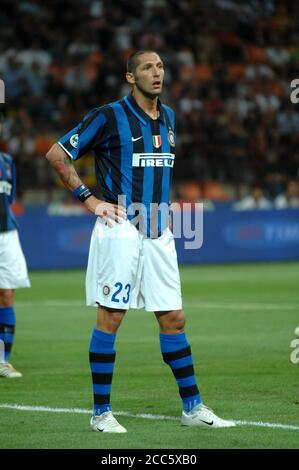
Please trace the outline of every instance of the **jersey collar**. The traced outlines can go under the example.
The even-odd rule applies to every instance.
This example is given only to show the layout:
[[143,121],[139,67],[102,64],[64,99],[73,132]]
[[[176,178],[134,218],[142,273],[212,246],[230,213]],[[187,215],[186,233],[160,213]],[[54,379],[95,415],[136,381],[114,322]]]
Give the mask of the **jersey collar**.
[[[135,99],[132,94],[127,95],[124,99],[126,103],[129,108],[133,113],[141,122],[144,126],[145,125],[151,121],[151,119],[149,115],[138,105]],[[158,120],[165,122],[163,107],[161,102],[159,98],[158,100],[158,105],[159,115]]]

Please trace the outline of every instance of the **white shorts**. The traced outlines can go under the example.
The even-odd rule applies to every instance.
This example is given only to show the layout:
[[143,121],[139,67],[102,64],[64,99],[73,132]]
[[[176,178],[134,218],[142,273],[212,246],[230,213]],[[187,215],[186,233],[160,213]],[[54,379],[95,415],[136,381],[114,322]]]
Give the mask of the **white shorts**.
[[30,281],[29,281],[26,263],[19,239],[18,231],[16,229],[9,231],[0,233],[0,289],[12,289],[24,287],[30,287]]
[[156,239],[145,238],[128,220],[120,224],[114,222],[113,229],[103,224],[102,220],[98,218],[92,233],[86,277],[86,293],[87,305],[92,306],[100,305],[116,309],[143,308],[147,311],[166,311],[182,309],[181,287],[176,252],[173,235],[169,229],[165,229],[162,235]]

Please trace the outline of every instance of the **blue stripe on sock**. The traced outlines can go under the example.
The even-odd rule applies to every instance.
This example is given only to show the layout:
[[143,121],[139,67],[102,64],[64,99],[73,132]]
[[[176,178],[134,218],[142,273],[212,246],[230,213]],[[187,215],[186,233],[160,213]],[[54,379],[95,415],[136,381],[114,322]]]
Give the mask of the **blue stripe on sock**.
[[110,404],[105,404],[107,405],[94,405],[94,415],[97,416],[103,413],[111,410],[111,408]]
[[194,408],[202,403],[202,401],[199,394],[191,397],[185,398],[182,399],[183,403],[183,408],[185,412],[190,412]]
[[189,376],[191,377],[177,379],[177,381],[179,385],[180,389],[182,387],[188,387],[194,385],[196,385],[196,379],[194,375],[193,376]]
[[98,353],[110,351],[108,352],[114,352],[114,350],[113,350],[116,337],[116,334],[112,334],[101,331],[94,328],[93,333],[91,338],[90,347],[89,351]]
[[107,395],[109,395],[111,392],[111,384],[93,384],[93,390],[94,394]]
[[[193,408],[199,404],[202,403],[202,400],[198,401],[198,394],[188,397],[188,399],[182,399],[186,401],[187,406],[189,406],[189,410],[186,406],[186,409],[184,408],[185,411],[191,411],[192,409]],[[191,407],[190,405],[191,403]]]
[[15,325],[16,323],[14,308],[11,306],[9,307],[0,307],[0,324],[7,325]]
[[12,345],[14,338],[14,334],[12,333],[0,333],[0,340],[1,338],[4,342],[5,343],[11,343]]
[[95,373],[113,373],[115,363],[95,363],[91,362],[90,365],[91,371]]
[[171,361],[168,363],[171,368],[171,369],[175,369],[188,366],[193,365],[193,360],[191,355],[190,355],[183,358]]
[[188,346],[188,344],[185,333],[183,332],[184,333],[172,334],[160,334],[160,339],[161,351],[162,353],[167,352],[171,352],[176,351],[182,349],[187,346]]

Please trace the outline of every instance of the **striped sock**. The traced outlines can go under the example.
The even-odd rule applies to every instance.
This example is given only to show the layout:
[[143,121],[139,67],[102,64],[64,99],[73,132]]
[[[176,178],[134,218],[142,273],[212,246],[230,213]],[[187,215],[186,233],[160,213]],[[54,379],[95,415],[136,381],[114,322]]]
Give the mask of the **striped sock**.
[[89,359],[92,376],[94,400],[94,415],[98,415],[111,410],[110,403],[110,398],[112,379],[116,353],[114,347],[116,336],[116,334],[111,334],[95,329],[94,330],[91,339],[89,351]]
[[201,400],[194,373],[193,363],[190,345],[187,341],[185,333],[181,333],[177,334],[160,334],[160,346],[164,362],[170,366],[175,377],[179,388],[179,392],[182,399],[183,409],[188,412],[192,410],[197,405],[201,403]]
[[[14,339],[15,327],[16,320],[15,319],[15,314],[14,309],[11,305],[10,307],[0,307],[0,340],[2,340],[4,344],[4,362],[8,362],[11,354],[11,351]],[[3,360],[0,353],[0,361]],[[0,352],[3,349],[3,348],[0,348]]]

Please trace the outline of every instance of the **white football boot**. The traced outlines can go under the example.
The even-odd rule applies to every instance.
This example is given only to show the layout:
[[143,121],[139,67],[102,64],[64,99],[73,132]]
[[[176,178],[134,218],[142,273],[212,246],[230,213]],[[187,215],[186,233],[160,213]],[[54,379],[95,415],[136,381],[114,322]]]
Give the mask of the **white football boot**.
[[191,412],[187,412],[183,411],[182,413],[181,424],[184,426],[210,428],[217,428],[232,427],[236,426],[235,422],[227,420],[223,420],[216,415],[214,413],[211,409],[204,405],[200,404],[194,408]]
[[92,416],[91,420],[90,421],[91,429],[94,431],[114,433],[125,433],[128,431],[121,425],[120,425],[113,415],[111,411],[107,411],[98,416]]
[[2,363],[0,363],[0,377],[7,378],[18,378],[22,377],[22,374],[13,367],[10,363],[6,362]]

